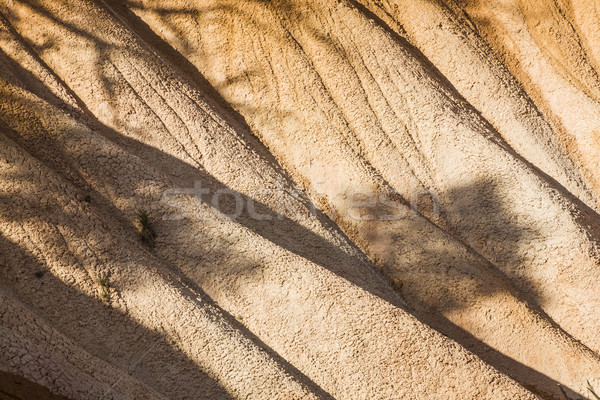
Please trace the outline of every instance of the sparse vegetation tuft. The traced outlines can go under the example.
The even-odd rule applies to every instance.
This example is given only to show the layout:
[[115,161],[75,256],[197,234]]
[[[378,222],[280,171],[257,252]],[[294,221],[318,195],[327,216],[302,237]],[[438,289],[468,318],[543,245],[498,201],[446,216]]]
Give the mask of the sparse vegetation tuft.
[[100,286],[100,295],[102,299],[106,302],[109,302],[110,298],[109,278],[105,275],[98,279],[97,279],[96,283]]
[[150,216],[147,211],[142,209],[138,211],[137,216],[136,225],[141,241],[149,247],[152,248],[154,247],[155,243],[156,234],[152,226],[152,221]]
[[403,285],[403,281],[397,278],[393,278],[392,282],[395,289],[399,290],[402,289]]

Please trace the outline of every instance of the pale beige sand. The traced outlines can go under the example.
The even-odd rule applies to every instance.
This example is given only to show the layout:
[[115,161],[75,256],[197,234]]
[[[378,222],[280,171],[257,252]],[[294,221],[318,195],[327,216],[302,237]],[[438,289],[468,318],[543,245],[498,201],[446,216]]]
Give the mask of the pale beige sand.
[[[122,398],[299,398],[373,399],[560,398],[559,382],[571,396],[587,396],[587,380],[600,387],[600,315],[598,186],[592,169],[595,149],[588,143],[598,117],[594,63],[588,43],[577,48],[565,20],[581,18],[581,31],[594,35],[575,5],[564,6],[553,41],[542,34],[550,29],[527,20],[541,11],[522,6],[524,28],[548,54],[561,55],[563,68],[544,73],[543,61],[527,54],[527,69],[500,42],[507,27],[478,26],[487,4],[385,1],[113,1],[13,1],[0,5],[0,230],[0,288],[11,288],[6,303],[20,310],[18,320],[0,331],[15,350],[34,358],[0,358],[0,366],[70,398],[91,398],[117,382],[110,394]],[[198,180],[211,191],[231,189],[272,221],[254,220],[247,207],[236,220],[224,215],[236,208],[230,196],[217,211],[206,196],[199,198],[188,192]],[[133,223],[138,208],[150,211],[157,234],[156,248],[149,250],[137,237]],[[357,194],[379,196],[388,203],[375,209],[356,204]],[[51,346],[31,345],[41,334],[62,338]],[[102,301],[98,278],[108,276],[109,296]],[[391,212],[405,215],[393,221],[369,218]],[[580,125],[569,125],[564,115],[580,114]],[[408,204],[418,199],[419,213],[412,216]],[[80,354],[79,358],[65,361],[64,352]],[[35,327],[22,333],[19,325]]]

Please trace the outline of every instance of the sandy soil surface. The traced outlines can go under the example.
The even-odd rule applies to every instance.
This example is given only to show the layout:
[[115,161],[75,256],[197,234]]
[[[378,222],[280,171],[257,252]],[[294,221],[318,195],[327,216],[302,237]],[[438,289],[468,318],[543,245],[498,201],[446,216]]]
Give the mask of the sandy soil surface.
[[0,396],[61,396],[74,399],[531,399],[591,398],[587,383],[600,388],[600,178],[598,174],[600,118],[599,56],[594,3],[585,1],[355,0],[208,0],[198,1],[170,0],[7,0],[0,2],[0,372]]

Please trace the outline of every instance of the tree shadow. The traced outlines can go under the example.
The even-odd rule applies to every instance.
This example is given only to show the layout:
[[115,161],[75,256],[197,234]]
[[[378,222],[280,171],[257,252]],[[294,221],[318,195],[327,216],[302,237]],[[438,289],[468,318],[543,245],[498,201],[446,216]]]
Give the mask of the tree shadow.
[[[559,383],[571,398],[588,398],[563,384],[509,356],[474,335],[486,329],[486,325],[494,326],[502,315],[502,305],[498,302],[490,308],[487,302],[493,298],[511,297],[523,302],[534,320],[544,320],[561,335],[579,343],[544,312],[540,304],[543,294],[536,290],[536,285],[524,276],[518,285],[490,261],[460,239],[460,235],[451,229],[443,230],[437,227],[449,212],[462,218],[474,218],[499,233],[481,246],[498,246],[499,257],[519,265],[525,261],[518,249],[525,244],[544,236],[542,231],[520,223],[506,205],[494,180],[466,184],[441,194],[435,200],[454,208],[431,212],[432,202],[426,201],[413,204],[411,211],[406,201],[392,194],[383,196],[384,201],[370,204],[367,209],[357,209],[356,223],[365,234],[366,251],[375,260],[380,271],[394,283],[394,287],[421,321],[454,340],[503,373],[545,398],[562,399]],[[486,322],[479,311],[475,311],[477,320],[472,322],[472,312],[480,307],[497,312]],[[497,217],[492,225],[477,213],[491,214]],[[581,344],[581,350],[598,360],[598,355]],[[518,335],[522,329],[516,326],[508,334]],[[538,351],[552,353],[553,349],[540,347]],[[469,326],[471,331],[459,326],[456,321]],[[435,222],[428,216],[440,214]],[[580,377],[582,382],[591,377]],[[499,338],[490,338],[492,343]],[[555,363],[556,358],[548,357]],[[463,310],[471,310],[463,315]]]
[[[391,303],[416,315],[422,321],[450,337],[482,358],[482,359],[523,384],[531,388],[531,381],[544,387],[556,387],[558,382],[502,354],[455,325],[432,308],[435,316],[425,312],[419,312],[418,308],[407,308],[403,301],[390,290],[391,285],[377,276],[378,270],[370,263],[364,265],[370,269],[362,269],[366,274],[357,275],[355,270],[345,268],[348,262],[357,263],[352,257],[287,217],[280,219],[280,214],[272,210],[268,206],[234,191],[246,201],[253,200],[259,214],[269,215],[273,220],[267,221],[254,220],[246,211],[236,221],[276,244],[333,272],[339,276]],[[122,147],[151,165],[157,162],[169,170],[184,170],[190,177],[194,177],[212,190],[198,199],[202,202],[211,205],[210,196],[219,190],[232,190],[213,177],[185,163],[154,148],[119,134],[104,126],[104,134]],[[170,269],[178,272],[184,282],[198,293],[202,293],[201,285],[191,272],[184,273],[179,266],[170,265]],[[162,221],[157,224],[158,231],[163,237],[170,235],[177,236],[179,222],[170,223]],[[464,303],[448,292],[444,296],[446,302],[437,305],[439,311],[462,307]],[[419,269],[435,279],[447,279],[446,267],[438,271],[432,266]],[[227,313],[222,311],[229,316],[230,322],[264,348],[268,347]],[[236,204],[225,199],[217,210],[226,214],[235,212]],[[212,254],[213,258],[227,257],[227,253],[215,254],[216,250],[205,249],[201,245],[191,254]],[[117,209],[106,198],[101,207],[113,207],[112,213],[123,215],[123,220],[128,221],[122,211]],[[240,274],[251,273],[252,261],[248,261],[248,266],[240,265],[235,272]],[[431,246],[421,242],[420,245],[424,252],[435,253],[438,246],[432,242]],[[515,228],[515,238],[524,239],[535,233],[527,231],[521,233]],[[55,159],[66,156],[50,152],[46,152],[39,157]],[[485,290],[472,294],[478,297],[492,296],[494,292]],[[455,196],[464,191],[477,191],[476,187],[465,187],[451,194]],[[488,266],[496,278],[500,280],[505,279],[494,267]],[[453,254],[435,254],[437,258],[453,260]],[[92,192],[94,198],[101,198],[101,193]],[[45,149],[57,148],[46,143]],[[513,295],[518,296],[523,295],[514,290]],[[397,234],[411,235],[410,231]],[[319,212],[319,218],[327,217]],[[415,305],[415,299],[408,303]],[[279,359],[283,364],[286,360]]]
[[[98,357],[106,359],[111,341],[119,340],[121,348],[134,349],[142,337],[143,345],[137,355],[142,354],[144,346],[152,348],[151,352],[157,356],[137,365],[136,360],[122,357],[136,357],[130,352],[113,351],[110,355],[111,363],[125,367],[129,365],[136,365],[136,376],[146,382],[155,382],[154,387],[160,391],[160,385],[165,385],[169,393],[174,393],[184,399],[193,388],[180,386],[179,381],[196,382],[202,389],[191,394],[208,393],[204,398],[230,398],[228,394],[192,361],[172,347],[173,343],[168,339],[135,323],[127,315],[108,307],[98,299],[89,298],[48,273],[48,269],[26,250],[0,236],[0,261],[4,260],[6,264],[0,270],[13,290],[21,289],[19,298],[35,299],[33,306],[53,323],[64,328],[73,339],[85,335],[88,350]],[[218,310],[218,316],[264,351],[288,373],[323,399],[328,399],[332,397],[266,344],[237,319],[211,299],[197,283],[181,272],[180,268],[154,252],[148,253],[149,256],[157,260],[185,286],[181,290],[191,299],[201,298],[204,303]],[[60,145],[53,141],[50,134],[40,134],[40,146],[31,143],[9,128],[0,119],[0,126],[6,135],[35,156],[66,181],[80,188],[80,183],[85,181],[69,163],[61,164],[60,160],[66,160],[68,155],[60,151]],[[136,233],[128,217],[103,194],[85,183],[85,193],[91,194],[91,204],[85,204],[83,198],[73,199],[81,202],[100,218],[114,222],[113,228],[125,232],[126,236],[135,237]],[[18,199],[0,194],[0,214],[3,204],[9,208],[18,204],[21,209],[37,210],[30,215],[23,211],[3,214],[16,222],[27,219],[44,218],[48,210],[39,204],[40,198],[23,195]],[[41,290],[34,285],[30,285],[31,281],[44,283],[50,281],[52,290]],[[79,269],[83,268],[77,256],[70,256],[71,262]],[[69,310],[61,312],[58,318],[52,311],[62,309],[63,303],[69,304]],[[107,326],[119,326],[118,332],[106,331]],[[96,320],[101,318],[109,323],[92,322],[90,315]],[[38,132],[44,132],[39,126],[32,128]],[[44,276],[38,280],[32,278],[38,274]],[[27,281],[23,286],[18,286],[23,278]],[[22,178],[15,176],[10,179],[14,182]],[[177,364],[179,368],[170,365]]]
[[7,399],[18,400],[28,400],[32,399],[43,400],[68,400],[66,397],[55,395],[50,390],[45,387],[18,375],[13,374],[6,372],[0,371],[0,396],[6,396]]
[[[148,163],[169,176],[170,180],[182,189],[191,189],[195,182],[201,182],[203,187],[208,187],[211,191],[198,197],[201,201],[211,203],[211,198],[218,192],[229,192],[233,196],[222,196],[219,205],[220,211],[225,214],[235,213],[237,204],[232,197],[240,197],[245,204],[253,203],[253,213],[263,216],[262,220],[254,218],[246,207],[237,221],[254,232],[304,258],[337,271],[342,274],[347,273],[342,266],[346,263],[356,263],[355,257],[363,252],[320,210],[313,206],[311,201],[299,192],[294,194],[282,193],[285,198],[302,203],[308,210],[314,210],[315,217],[322,225],[337,232],[353,250],[353,255],[348,253],[300,225],[295,221],[255,199],[231,189],[205,171],[178,159],[141,141],[122,134],[98,120],[89,109],[85,108],[83,118],[91,124],[97,132]],[[240,114],[228,107],[227,111],[218,113],[227,121],[234,121],[255,151],[282,176],[282,183],[289,187],[294,187],[293,182],[266,147],[253,135]],[[60,152],[50,156],[49,150],[59,151],[60,146],[53,143],[48,134],[39,139],[46,142],[38,148],[30,147],[29,151],[50,166],[61,175],[72,181],[76,173],[73,169],[55,162],[64,158]],[[402,305],[399,298],[385,289],[379,290],[373,288],[374,294],[398,306]],[[155,42],[160,44],[162,48],[170,48],[171,56],[178,63],[185,58],[153,34]],[[209,84],[189,62],[186,70],[195,69],[193,82],[201,81],[201,88]],[[93,193],[93,189],[86,184],[84,179],[77,179],[79,188],[85,185],[81,190],[95,194],[99,199],[103,198],[102,193]],[[365,279],[373,279],[372,275],[368,278],[354,275],[353,279],[358,286],[367,286]],[[215,94],[217,104],[227,104],[213,88],[208,94]],[[28,82],[44,85],[28,73]],[[26,144],[13,134],[12,138],[22,145]],[[359,262],[368,264],[368,260],[363,254]],[[76,94],[72,93],[78,103],[85,104]],[[149,34],[150,29],[142,26],[144,35]],[[115,210],[115,214],[121,215],[126,220],[125,216],[120,210]],[[14,63],[11,67],[23,69]],[[66,176],[66,171],[71,171],[70,176]],[[29,85],[30,92],[35,89]],[[108,205],[108,199],[104,205]]]
[[[448,192],[441,195],[440,203],[447,205],[444,211],[445,215],[452,214],[452,220],[459,220],[467,219],[473,222],[471,232],[492,232],[493,234],[477,239],[477,254],[493,254],[495,258],[487,258],[491,264],[496,265],[500,262],[516,266],[523,265],[526,260],[521,250],[523,246],[538,240],[543,241],[545,237],[543,231],[521,222],[512,212],[502,199],[502,195],[495,182],[492,180],[476,182],[459,187],[453,188]],[[525,297],[541,311],[544,303],[543,292],[524,274],[520,277],[521,297]],[[456,238],[466,237],[464,233],[459,231],[456,223],[447,225],[446,230]]]
[[[60,327],[61,333],[65,334],[91,354],[115,366],[152,387],[160,393],[166,392],[177,398],[189,398],[191,390],[203,398],[233,400],[226,390],[175,347],[168,338],[157,332],[148,330],[118,310],[107,306],[100,298],[93,298],[88,296],[54,276],[50,270],[33,255],[19,245],[7,239],[2,235],[0,239],[0,284],[7,288],[29,307],[52,325]],[[180,386],[181,381],[193,383],[194,388]],[[149,349],[143,360],[138,359]]]
[[[211,190],[197,199],[205,204],[211,204],[210,198],[218,191],[228,191],[243,199],[244,204],[253,203],[257,213],[269,217],[265,220],[257,220],[245,209],[237,220],[242,225],[278,245],[333,272],[356,285],[401,308],[407,309],[405,305],[391,289],[388,283],[383,284],[374,266],[365,259],[356,245],[354,248],[360,259],[359,263],[367,267],[360,269],[360,275],[354,270],[344,267],[349,263],[357,264],[356,258],[294,221],[253,198],[232,190],[213,176],[195,167],[142,142],[123,135],[98,121],[90,113],[86,117],[94,120],[94,125],[99,133],[146,162],[148,165],[159,166],[175,184],[182,188],[189,188],[194,181],[199,181]],[[557,385],[555,381],[505,356],[486,345],[441,317],[436,321],[430,321],[433,327],[448,335],[502,371],[518,380],[523,376],[533,377],[545,385]],[[510,226],[510,216],[500,225],[508,224],[511,244],[517,247],[521,241],[535,236],[538,233],[516,226]],[[446,195],[459,202],[467,193],[472,193],[482,190],[481,185],[490,190],[486,182],[469,187],[459,188]],[[316,211],[316,218],[324,225],[333,229],[348,242],[353,243],[322,211]],[[217,210],[228,215],[234,212],[237,204],[229,197],[224,197]],[[50,164],[52,159],[65,158],[64,154],[39,151],[35,156]],[[186,59],[155,36],[154,41],[171,53],[171,58],[177,61]],[[182,63],[184,73],[193,75],[192,81],[199,81],[200,73],[189,63]],[[228,120],[234,120],[248,130],[242,117],[228,108],[226,114],[232,113],[235,117],[223,117]],[[270,163],[277,165],[267,149],[256,142],[261,155],[265,155]],[[127,215],[112,205],[111,213],[122,216],[122,221],[127,221]],[[197,292],[202,293],[200,286],[192,278],[186,280]],[[252,334],[229,315],[232,323],[248,335]],[[64,176],[68,181],[73,181],[73,177],[68,177],[54,165],[53,169]],[[444,307],[460,307],[460,302],[452,303],[449,295],[449,303]],[[21,145],[32,151],[36,148],[21,141]],[[499,212],[507,212],[497,205],[492,204],[487,207],[496,207]],[[298,201],[309,204],[311,200],[301,197]],[[467,206],[455,212],[471,212]],[[163,234],[169,233],[166,224],[161,228]],[[18,142],[18,133],[13,132],[11,136]],[[227,103],[219,96],[215,96],[219,103]],[[511,249],[506,249],[508,258],[512,256]],[[410,235],[410,232],[399,232],[398,235]],[[94,196],[103,197],[102,193],[95,192]],[[490,293],[482,292],[478,296],[490,295]],[[438,279],[446,278],[444,274],[439,274]],[[149,28],[142,26],[146,35]],[[50,147],[55,150],[61,146],[55,145]],[[178,266],[170,266],[174,270],[179,270]],[[26,79],[31,80],[31,76],[27,74]],[[109,205],[110,201],[106,199],[105,204]],[[261,342],[255,336],[254,341]],[[86,190],[94,190],[90,186]],[[68,295],[75,296],[75,292]],[[192,369],[198,367],[190,365]],[[129,224],[124,224],[129,229]]]

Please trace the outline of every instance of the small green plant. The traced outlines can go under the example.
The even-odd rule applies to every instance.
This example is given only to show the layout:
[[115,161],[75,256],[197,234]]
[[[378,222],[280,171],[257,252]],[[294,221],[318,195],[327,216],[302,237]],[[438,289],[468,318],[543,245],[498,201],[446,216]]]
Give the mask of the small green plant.
[[90,203],[91,201],[91,197],[89,194],[84,197],[84,201],[87,203]]
[[137,216],[136,225],[141,241],[149,247],[152,248],[154,247],[155,243],[156,234],[152,226],[151,217],[147,211],[142,209],[138,211]]
[[110,298],[110,295],[109,280],[108,276],[105,275],[101,277],[95,282],[100,286],[100,295],[102,299],[106,302],[109,302]]

